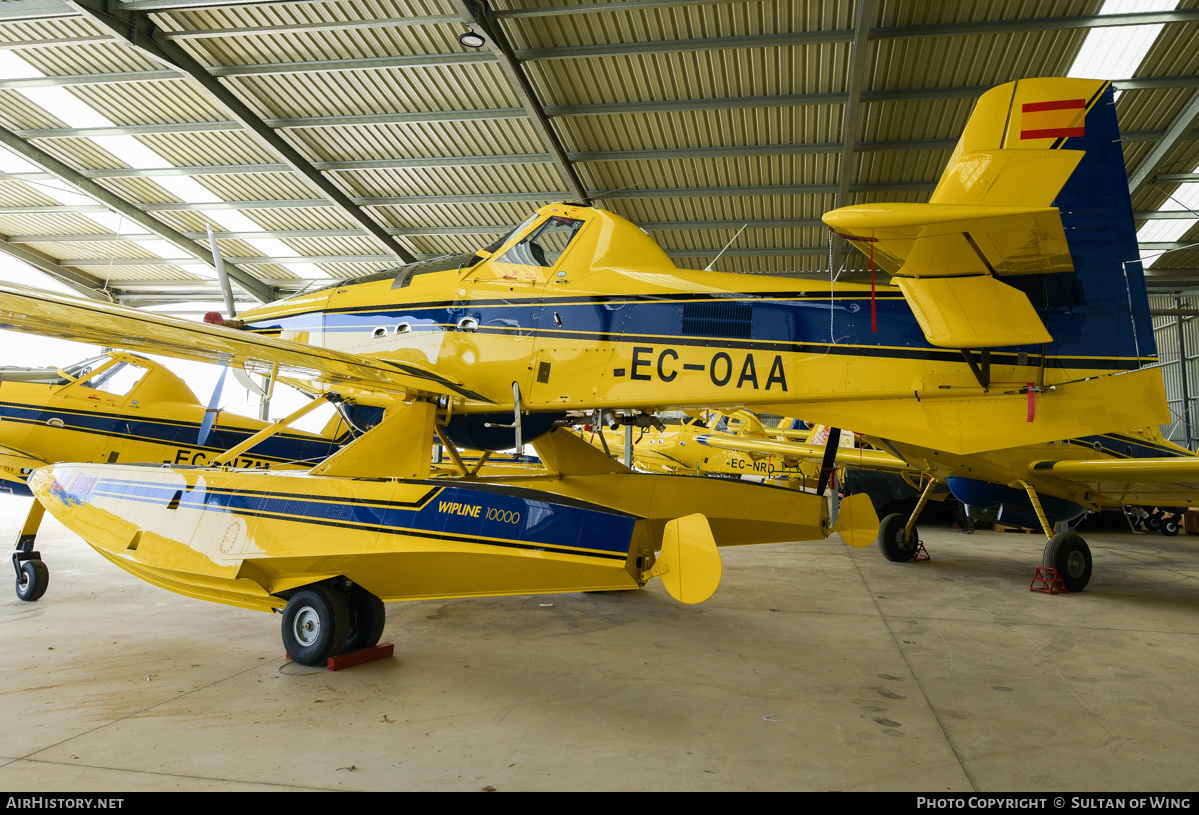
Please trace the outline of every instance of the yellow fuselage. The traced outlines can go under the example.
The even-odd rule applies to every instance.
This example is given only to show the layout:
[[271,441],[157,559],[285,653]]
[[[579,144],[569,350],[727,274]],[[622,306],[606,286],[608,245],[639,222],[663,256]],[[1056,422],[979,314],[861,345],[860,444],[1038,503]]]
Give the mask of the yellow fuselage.
[[[265,422],[222,411],[204,445],[199,444],[199,430],[206,411],[189,388],[176,376],[154,360],[115,351],[92,370],[76,379],[66,374],[53,383],[0,382],[0,476],[11,489],[28,494],[23,485],[30,470],[51,461],[124,462],[201,465],[266,426]],[[235,466],[263,468],[307,466],[337,450],[338,443],[331,438],[301,431],[284,431],[236,460]],[[92,386],[120,364],[132,383],[131,387]]]
[[[454,411],[493,412],[511,409],[514,381],[525,409],[534,412],[619,408],[648,410],[692,406],[747,406],[823,420],[803,408],[817,402],[836,412],[836,404],[922,399],[930,404],[947,399],[1007,399],[1015,416],[1020,384],[1044,387],[1137,366],[1136,360],[1093,357],[1067,343],[1023,349],[999,349],[991,354],[991,379],[1004,387],[984,390],[959,352],[930,345],[898,289],[824,283],[787,278],[678,269],[655,243],[634,225],[602,210],[556,205],[544,208],[497,247],[418,274],[411,270],[338,284],[244,313],[248,330],[345,352],[414,364],[466,384],[478,398],[457,399]],[[512,262],[514,252],[554,218],[576,224],[578,229],[561,254],[542,265]],[[1062,437],[1071,433],[1050,430],[1054,398],[1044,396],[1040,432]],[[929,423],[920,410],[907,406],[911,424]],[[997,447],[1012,443],[1010,437],[979,442]],[[879,329],[872,332],[872,310]]]

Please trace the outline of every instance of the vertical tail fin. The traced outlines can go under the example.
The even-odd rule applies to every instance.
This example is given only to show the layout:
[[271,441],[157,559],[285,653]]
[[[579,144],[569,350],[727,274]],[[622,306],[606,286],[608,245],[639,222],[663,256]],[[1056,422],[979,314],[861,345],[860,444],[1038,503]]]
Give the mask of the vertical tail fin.
[[824,220],[849,239],[872,243],[874,256],[905,293],[930,344],[952,348],[998,348],[1043,361],[1045,368],[1128,370],[1154,360],[1156,353],[1110,82],[1098,80],[1046,78],[1016,81],[987,91],[979,100],[928,204],[865,205],[833,211]]

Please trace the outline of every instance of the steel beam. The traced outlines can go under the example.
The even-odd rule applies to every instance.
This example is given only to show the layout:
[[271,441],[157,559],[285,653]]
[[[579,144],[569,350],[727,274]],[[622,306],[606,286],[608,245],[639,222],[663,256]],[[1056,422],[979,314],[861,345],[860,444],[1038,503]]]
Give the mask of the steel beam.
[[[801,185],[634,189],[587,192],[590,199],[692,198],[730,196],[811,195],[837,195],[838,184],[809,184]],[[569,191],[527,191],[507,193],[428,195],[385,197],[358,197],[351,199],[361,206],[381,206],[496,203],[549,203],[569,200]],[[151,203],[136,203],[128,205],[144,212],[171,211],[205,211],[306,208],[330,207],[329,202],[321,199],[289,199],[281,200],[227,201],[197,204],[181,202]],[[851,183],[849,191],[853,193],[888,192],[925,192],[935,189],[935,181]],[[93,205],[0,207],[0,214],[36,214],[85,213],[104,209]]]
[[313,189],[328,198],[332,205],[353,221],[361,226],[386,248],[400,258],[410,262],[413,255],[349,198],[339,187],[313,167],[295,148],[269,127],[234,94],[224,86],[177,43],[162,39],[158,30],[146,16],[135,13],[114,11],[111,4],[98,0],[67,0],[98,27],[111,33],[123,42],[156,60],[185,74],[196,88],[211,102],[223,110],[255,137],[256,141],[286,163]]
[[874,0],[858,0],[855,15],[855,25],[850,51],[850,57],[847,75],[847,99],[844,109],[840,175],[836,203],[839,208],[847,205],[858,126],[860,98],[867,61],[864,54],[867,33],[874,14]]
[[234,28],[223,28],[171,31],[163,31],[161,35],[164,39],[177,40],[281,34],[290,34],[344,30],[369,29],[452,23],[458,21],[458,17],[450,15],[432,15],[419,17],[396,17],[353,20],[333,20],[325,22],[263,26],[249,26]]
[[0,252],[12,257],[24,263],[36,271],[53,279],[90,299],[111,303],[112,298],[102,292],[102,284],[92,277],[65,268],[52,258],[36,250],[18,246],[0,236]]
[[452,0],[453,6],[460,14],[462,21],[484,37],[486,49],[493,54],[503,75],[527,113],[529,120],[544,146],[551,156],[554,164],[570,192],[573,201],[583,204],[590,203],[584,187],[544,111],[541,103],[523,71],[506,36],[497,22],[489,16],[490,9],[483,0]]
[[1199,91],[1196,91],[1182,111],[1168,127],[1164,136],[1141,162],[1129,177],[1129,192],[1135,196],[1140,189],[1153,175],[1161,164],[1190,132],[1199,113]]
[[[198,258],[214,268],[211,256],[206,248],[187,238],[176,230],[148,215],[146,211],[117,196],[94,181],[85,177],[61,161],[23,140],[4,128],[0,128],[0,143],[27,160],[72,186],[84,194],[102,203],[104,208],[118,213],[127,219],[172,244],[190,256]],[[273,299],[272,292],[251,275],[232,264],[226,264],[229,275],[262,302],[268,302]]]

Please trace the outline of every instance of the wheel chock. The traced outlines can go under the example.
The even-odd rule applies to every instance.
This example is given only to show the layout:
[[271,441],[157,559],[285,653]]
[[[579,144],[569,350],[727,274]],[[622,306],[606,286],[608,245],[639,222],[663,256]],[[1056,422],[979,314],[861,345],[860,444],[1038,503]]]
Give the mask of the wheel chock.
[[[394,644],[388,643],[341,654],[327,658],[326,668],[330,671],[336,671],[392,656],[394,652]],[[284,655],[289,661],[293,658],[288,654]]]
[[[1030,586],[1030,591],[1052,594],[1066,594],[1070,593],[1058,575],[1057,570],[1052,567],[1038,566]],[[1041,582],[1042,586],[1037,586],[1037,582]]]
[[335,671],[392,656],[394,651],[394,644],[388,643],[328,657],[326,670]]
[[925,548],[922,540],[918,540],[917,545],[916,552],[912,559],[912,562],[921,562],[930,561],[931,557]]

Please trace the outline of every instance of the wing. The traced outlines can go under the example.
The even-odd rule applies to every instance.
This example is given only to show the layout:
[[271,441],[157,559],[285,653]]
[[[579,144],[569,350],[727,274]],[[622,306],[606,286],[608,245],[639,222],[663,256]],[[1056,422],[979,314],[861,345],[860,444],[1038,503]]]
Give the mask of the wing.
[[[821,462],[826,448],[822,445],[810,445],[805,443],[714,434],[696,436],[696,442],[713,448],[741,452],[783,456]],[[921,470],[894,456],[880,451],[845,447],[837,447],[836,465],[856,466],[866,469],[894,472],[920,472]]]
[[1199,504],[1199,456],[1179,457],[1105,460],[1036,461],[1029,466],[1029,475],[1035,479],[1050,478],[1077,488],[1084,488],[1095,496],[1102,496],[1112,503],[1154,506],[1189,506]]
[[273,371],[299,379],[318,379],[333,387],[348,386],[376,392],[411,392],[434,395],[455,395],[486,402],[493,401],[464,387],[461,383],[416,364],[360,356],[201,323],[196,323],[111,304],[79,300],[18,286],[0,285],[0,327],[94,344],[131,349],[187,360],[237,365],[247,371],[269,376]]

